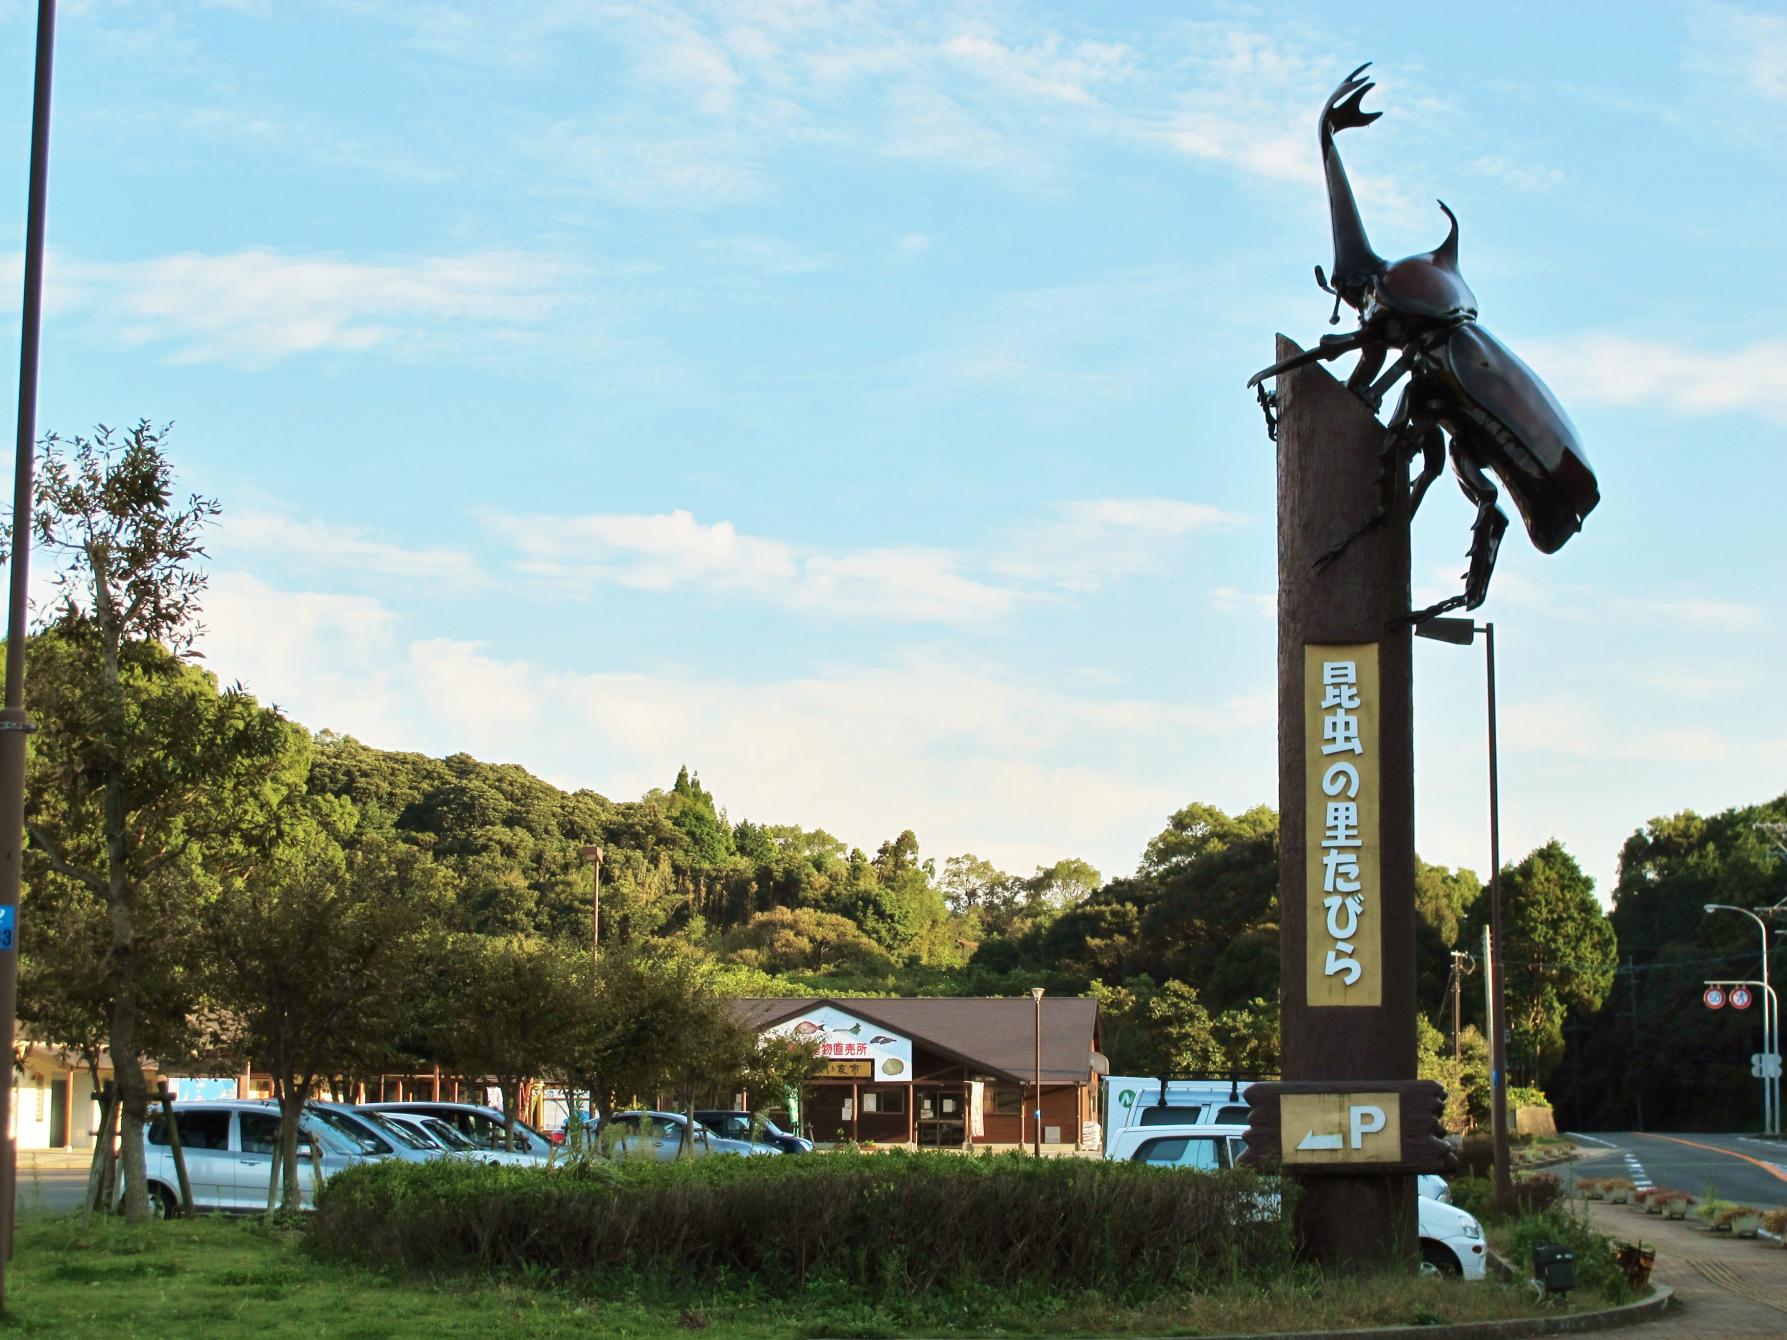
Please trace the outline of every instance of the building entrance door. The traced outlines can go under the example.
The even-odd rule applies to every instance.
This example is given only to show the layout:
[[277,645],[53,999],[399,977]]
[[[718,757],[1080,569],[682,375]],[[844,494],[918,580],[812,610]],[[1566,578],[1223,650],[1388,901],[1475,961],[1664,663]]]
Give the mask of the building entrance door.
[[65,1080],[59,1077],[50,1081],[50,1102],[48,1143],[51,1148],[72,1147],[69,1131],[69,1086]]
[[919,1147],[961,1147],[966,1139],[964,1096],[959,1086],[919,1085],[914,1088],[914,1100],[916,1104],[916,1140]]

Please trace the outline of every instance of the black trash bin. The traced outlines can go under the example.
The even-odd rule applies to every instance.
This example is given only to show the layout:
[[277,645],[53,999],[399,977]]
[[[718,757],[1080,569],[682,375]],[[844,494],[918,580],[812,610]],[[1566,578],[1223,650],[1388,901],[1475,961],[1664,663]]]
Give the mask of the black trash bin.
[[1544,1287],[1547,1295],[1570,1292],[1575,1286],[1575,1267],[1573,1250],[1560,1244],[1540,1244],[1533,1249],[1532,1255],[1534,1279]]

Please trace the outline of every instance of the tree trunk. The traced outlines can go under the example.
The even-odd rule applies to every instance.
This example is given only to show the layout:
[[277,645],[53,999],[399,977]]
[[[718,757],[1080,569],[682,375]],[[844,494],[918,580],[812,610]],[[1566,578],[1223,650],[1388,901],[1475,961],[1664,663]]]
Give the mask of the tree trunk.
[[299,1180],[297,1152],[300,1119],[304,1108],[307,1086],[294,1085],[288,1078],[282,1078],[280,1099],[281,1119],[277,1155],[282,1174],[283,1187],[282,1210],[295,1211],[302,1209],[302,1192]]
[[522,1081],[512,1076],[498,1076],[498,1082],[502,1098],[506,1149],[513,1151],[516,1145],[515,1136],[515,1125]]
[[125,804],[122,785],[115,781],[107,783],[104,801],[104,823],[108,858],[107,891],[111,930],[111,955],[116,991],[112,1006],[109,1044],[113,1062],[114,1082],[121,1109],[119,1120],[125,1217],[135,1223],[146,1219],[149,1213],[143,1132],[148,1116],[148,1088],[141,1064],[137,1038],[138,1015],[137,978],[133,950],[132,892],[126,868]]

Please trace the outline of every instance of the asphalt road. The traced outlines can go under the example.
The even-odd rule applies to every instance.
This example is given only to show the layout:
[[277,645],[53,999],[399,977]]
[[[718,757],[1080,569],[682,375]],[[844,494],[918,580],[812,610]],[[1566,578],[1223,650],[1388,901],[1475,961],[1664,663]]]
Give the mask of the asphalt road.
[[1587,1134],[1570,1132],[1580,1146],[1596,1151],[1572,1165],[1567,1175],[1600,1178],[1626,1176],[1641,1188],[1648,1185],[1683,1190],[1703,1200],[1710,1188],[1719,1199],[1766,1208],[1787,1208],[1787,1143],[1727,1134],[1651,1134],[1628,1132]]

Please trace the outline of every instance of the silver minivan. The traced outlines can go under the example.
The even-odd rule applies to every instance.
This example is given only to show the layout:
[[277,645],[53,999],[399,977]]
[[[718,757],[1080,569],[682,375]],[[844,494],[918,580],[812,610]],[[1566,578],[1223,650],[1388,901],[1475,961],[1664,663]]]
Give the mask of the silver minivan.
[[[265,1211],[274,1167],[280,1118],[276,1104],[243,1100],[215,1100],[174,1104],[174,1116],[196,1211]],[[365,1156],[352,1144],[308,1112],[300,1119],[299,1182],[305,1204],[314,1201],[314,1146],[325,1177],[363,1161]],[[152,1213],[161,1216],[179,1211],[178,1183],[165,1115],[158,1114],[147,1124],[145,1144],[146,1181]]]

